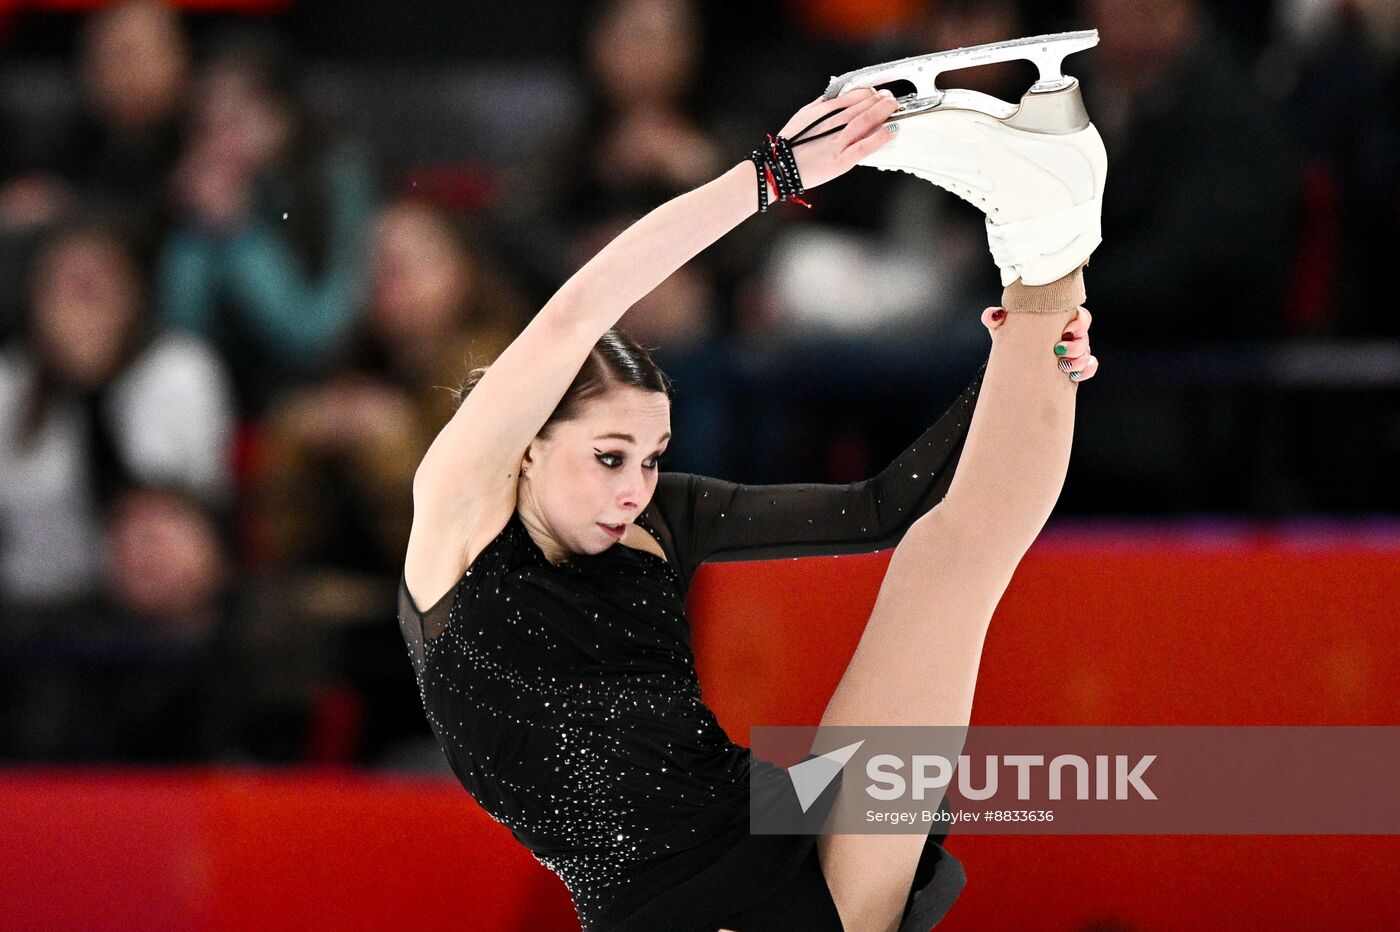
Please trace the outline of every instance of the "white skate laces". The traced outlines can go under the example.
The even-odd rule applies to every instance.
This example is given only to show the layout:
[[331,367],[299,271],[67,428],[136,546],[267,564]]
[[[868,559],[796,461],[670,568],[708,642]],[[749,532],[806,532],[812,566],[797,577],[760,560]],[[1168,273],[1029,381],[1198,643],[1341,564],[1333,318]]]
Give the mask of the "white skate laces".
[[[1097,30],[1025,38],[904,59],[833,77],[824,96],[829,100],[857,86],[877,86],[900,80],[912,83],[915,89],[885,123],[898,130],[887,143],[858,164],[909,172],[962,197],[985,213],[989,246],[1005,287],[1019,279],[1026,285],[1044,285],[1056,280],[1082,266],[1101,241],[1100,215],[1107,165],[1105,148],[1084,107],[1077,79],[1062,74],[1063,57],[1098,44]],[[943,71],[1017,59],[1035,61],[1041,76],[1016,105],[973,90],[936,88],[936,78]]]

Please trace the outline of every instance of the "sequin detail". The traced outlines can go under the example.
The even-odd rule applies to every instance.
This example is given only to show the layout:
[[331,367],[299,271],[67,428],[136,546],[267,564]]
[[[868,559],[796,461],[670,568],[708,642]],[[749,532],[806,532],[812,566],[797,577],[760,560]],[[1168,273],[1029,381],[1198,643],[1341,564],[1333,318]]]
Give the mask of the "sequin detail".
[[663,854],[670,845],[659,841],[710,805],[745,792],[748,749],[731,742],[701,697],[678,578],[671,564],[656,555],[617,544],[602,552],[551,565],[515,514],[454,588],[439,631],[433,617],[420,618],[401,585],[400,616],[427,718],[456,775],[475,799],[564,881],[586,928],[647,860]]

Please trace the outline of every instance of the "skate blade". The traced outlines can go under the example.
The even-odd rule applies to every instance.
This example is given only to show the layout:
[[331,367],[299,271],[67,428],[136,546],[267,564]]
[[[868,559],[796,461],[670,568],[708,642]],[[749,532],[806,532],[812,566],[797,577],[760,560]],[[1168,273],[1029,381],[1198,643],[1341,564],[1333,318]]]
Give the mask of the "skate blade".
[[[833,99],[856,87],[873,87],[898,81],[909,81],[916,89],[914,93],[900,98],[901,106],[893,116],[910,115],[940,106],[947,93],[937,87],[937,78],[944,72],[982,65],[1019,60],[1030,60],[1038,67],[1039,79],[1027,93],[1032,94],[1061,90],[1077,84],[1075,78],[1063,74],[1062,61],[1068,55],[1096,46],[1099,40],[1097,30],[1080,31],[1036,36],[916,56],[859,69],[832,78],[822,97]],[[1005,108],[1013,105],[987,95],[981,95]]]
[[884,121],[887,126],[907,118],[931,111],[970,111],[987,116],[1005,126],[1027,132],[1057,135],[1077,132],[1090,125],[1077,81],[1071,79],[1071,84],[1057,91],[1037,93],[1027,92],[1018,104],[1013,104],[991,95],[968,89],[955,88],[944,92],[936,102],[908,99]]

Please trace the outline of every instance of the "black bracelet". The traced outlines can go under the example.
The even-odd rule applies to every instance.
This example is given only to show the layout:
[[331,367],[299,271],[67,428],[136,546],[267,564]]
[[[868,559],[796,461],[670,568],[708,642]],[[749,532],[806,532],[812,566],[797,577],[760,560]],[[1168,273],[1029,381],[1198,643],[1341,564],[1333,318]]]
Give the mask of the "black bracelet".
[[787,183],[787,193],[789,198],[804,194],[805,190],[788,140],[779,135],[774,143],[777,151],[777,163]]
[[769,205],[769,186],[765,161],[760,149],[754,149],[747,158],[756,165],[758,189],[758,201],[760,213],[766,212]]
[[801,197],[805,190],[788,140],[781,136],[775,137],[768,135],[766,144],[752,150],[748,158],[756,167],[759,190],[759,212],[766,212],[769,205],[769,181],[777,191],[779,201],[793,200],[809,208],[811,204]]
[[840,131],[845,125],[845,122],[809,136],[811,131],[834,116],[846,113],[844,109],[832,111],[816,119],[801,130],[790,140],[780,135],[776,139],[768,135],[768,145],[757,148],[748,157],[757,166],[759,191],[759,211],[765,213],[769,206],[768,179],[771,173],[773,185],[779,192],[779,200],[794,200],[810,208],[811,204],[800,197],[805,191],[791,150],[792,146],[808,143]]

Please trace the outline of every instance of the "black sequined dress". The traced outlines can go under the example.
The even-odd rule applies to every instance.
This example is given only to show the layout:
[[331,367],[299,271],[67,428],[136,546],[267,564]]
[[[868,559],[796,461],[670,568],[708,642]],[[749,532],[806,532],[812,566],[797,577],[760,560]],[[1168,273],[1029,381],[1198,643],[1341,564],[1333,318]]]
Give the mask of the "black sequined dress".
[[[547,560],[515,513],[450,592],[420,613],[400,579],[399,619],[431,727],[466,790],[567,885],[584,930],[840,930],[841,925],[816,858],[815,835],[762,835],[749,831],[749,799],[779,806],[794,793],[785,771],[729,739],[700,694],[684,605],[691,576],[701,562],[874,552],[894,546],[910,524],[944,497],[962,446],[981,380],[981,373],[946,413],[875,479],[848,485],[742,485],[688,474],[662,473],[652,501],[637,522],[660,541],[667,559],[621,544],[556,565]],[[900,929],[926,932],[949,908],[965,882],[961,867],[932,835],[925,848]],[[838,779],[818,803],[830,809]]]

